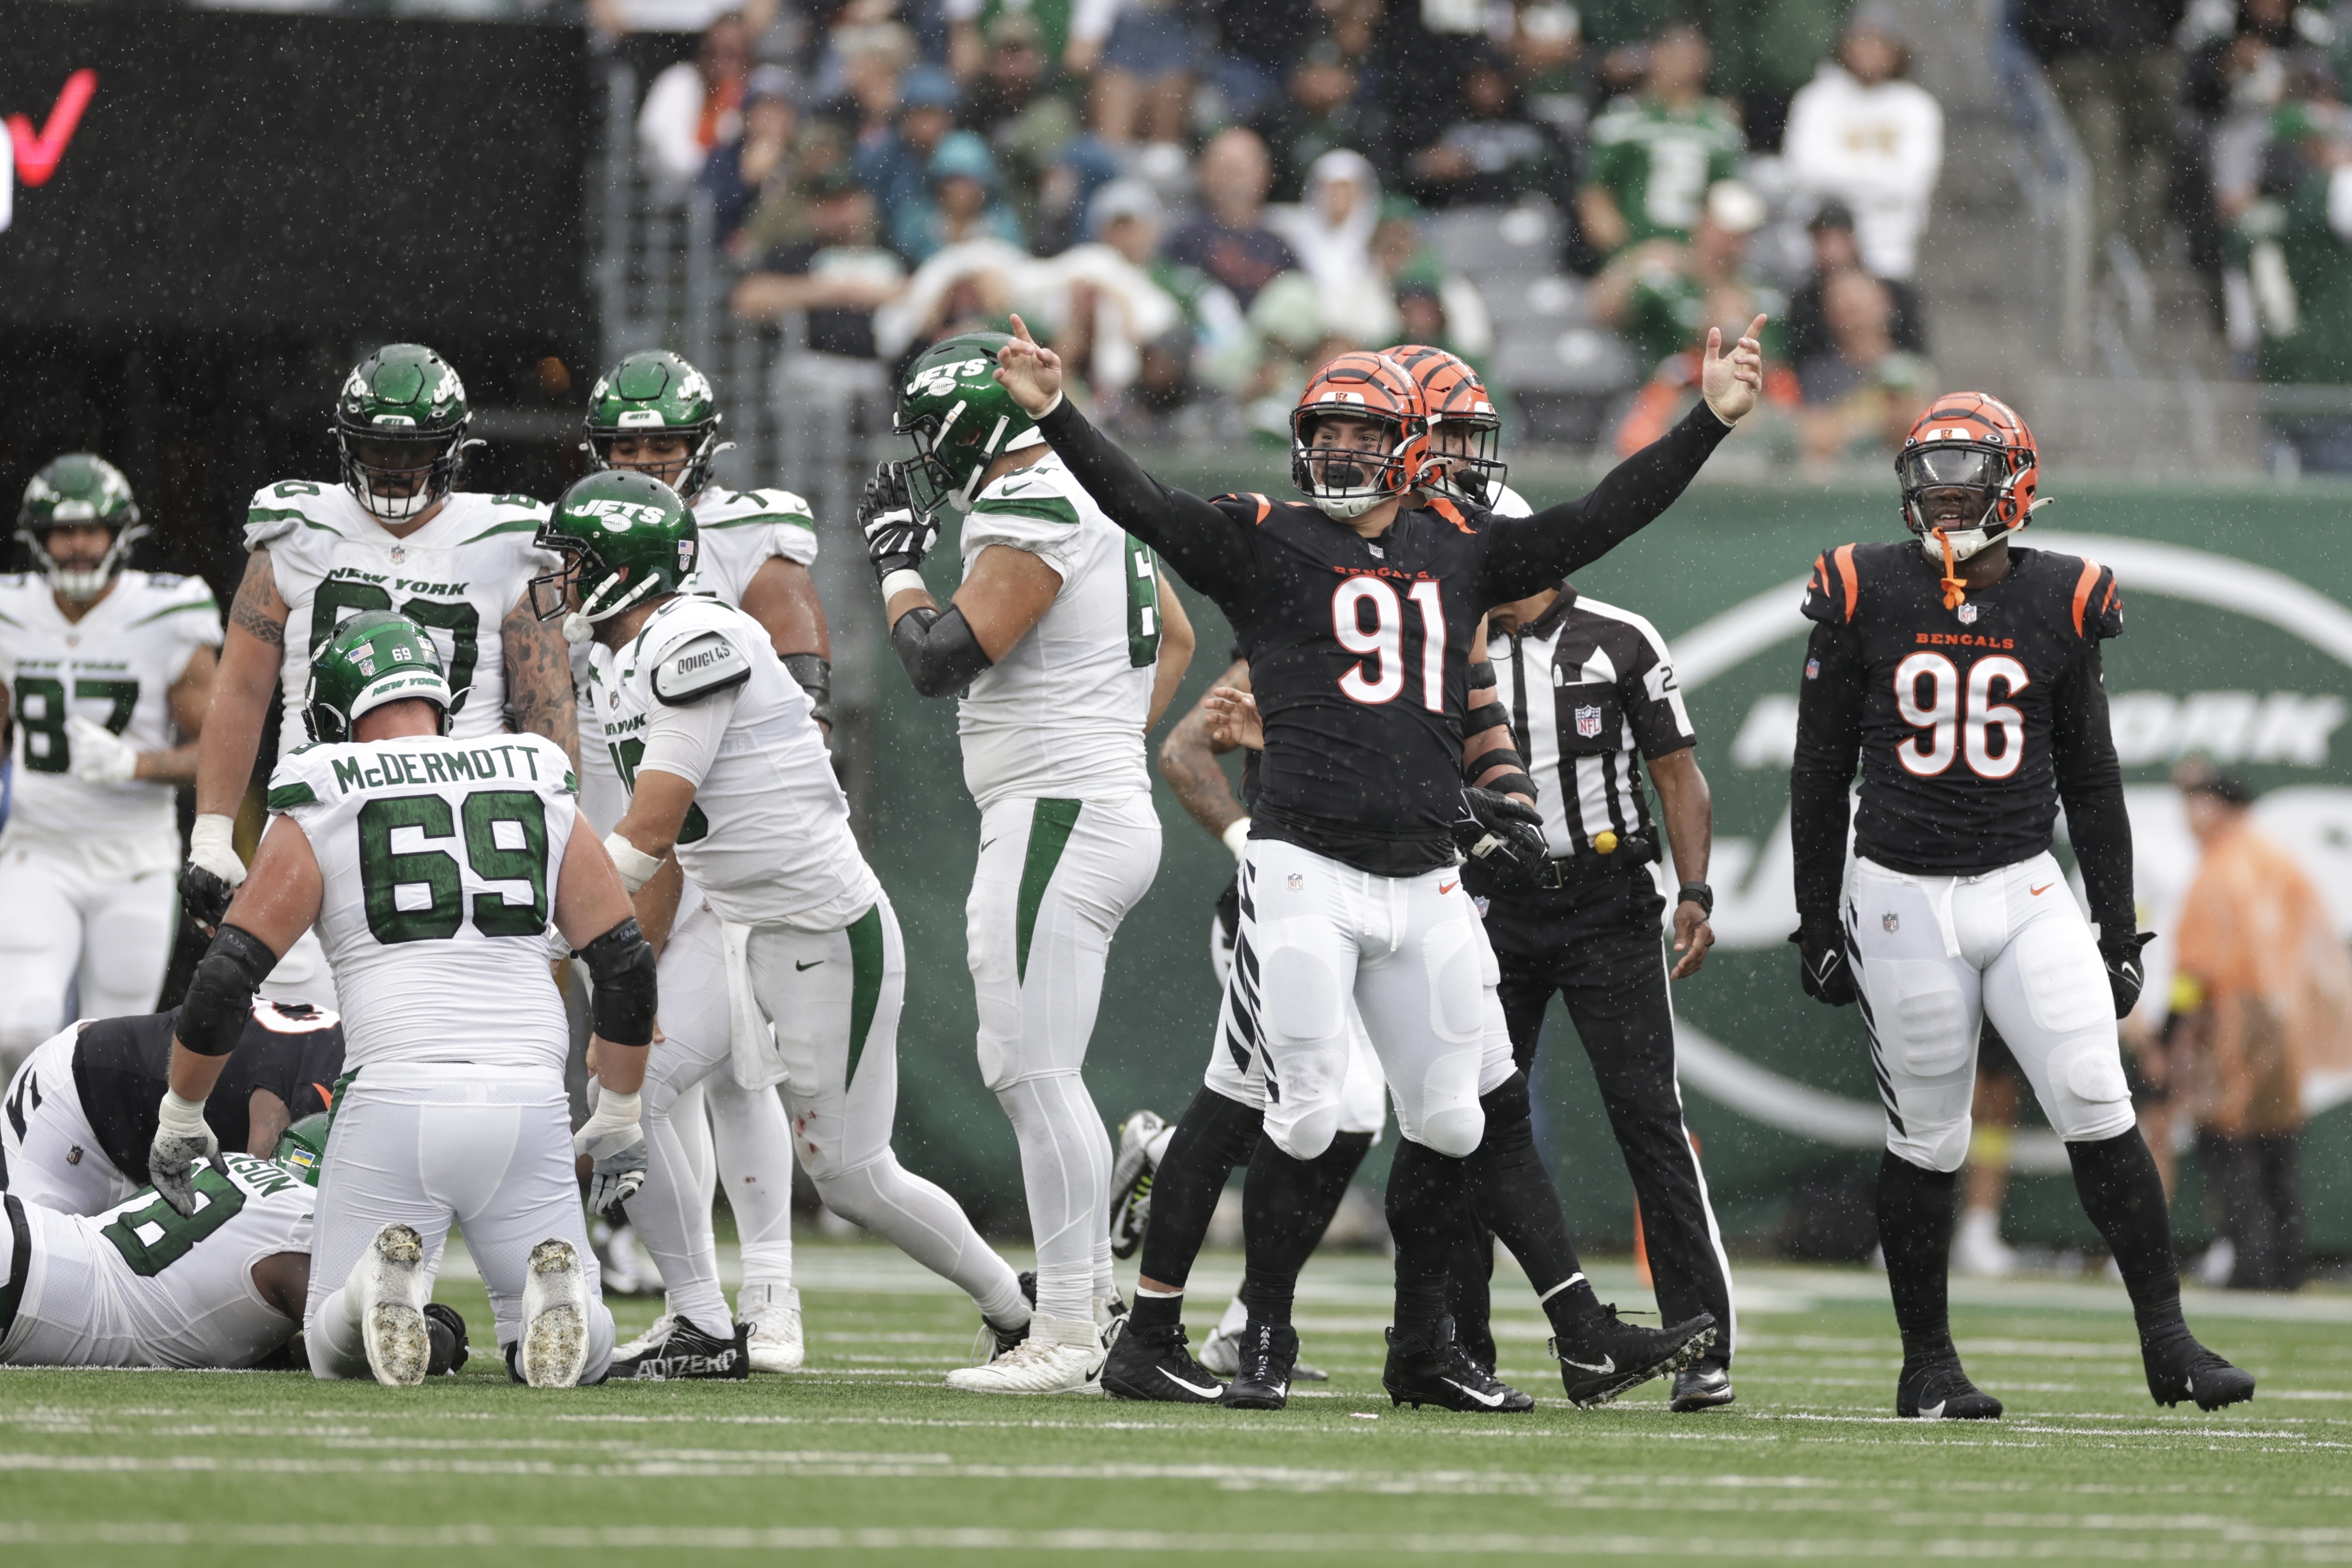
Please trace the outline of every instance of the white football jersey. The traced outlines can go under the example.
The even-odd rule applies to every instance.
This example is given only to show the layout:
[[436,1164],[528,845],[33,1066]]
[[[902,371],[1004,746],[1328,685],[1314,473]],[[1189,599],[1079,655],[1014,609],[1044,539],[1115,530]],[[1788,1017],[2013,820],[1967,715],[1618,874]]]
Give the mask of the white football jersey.
[[590,688],[615,767],[633,789],[650,714],[659,701],[653,683],[665,670],[706,668],[709,661],[740,661],[750,668],[716,761],[699,784],[676,848],[681,869],[723,919],[747,925],[782,924],[804,930],[829,931],[845,927],[878,900],[881,892],[851,832],[846,804],[805,693],[774,653],[762,626],[744,612],[707,597],[683,594],[656,608],[635,640],[617,650],[596,645]]
[[65,620],[45,579],[32,572],[0,576],[0,671],[12,688],[16,748],[9,832],[78,842],[177,840],[173,785],[143,781],[99,786],[73,779],[67,721],[74,714],[102,725],[142,751],[168,750],[176,738],[166,696],[200,647],[217,647],[224,639],[219,611],[210,588],[200,579],[126,570],[77,623]]
[[559,873],[575,819],[576,779],[561,747],[534,734],[463,739],[425,737],[302,747],[286,756],[270,779],[268,810],[292,818],[308,838],[323,878],[322,902],[315,927],[333,973],[346,1034],[346,1070],[388,1060],[562,1069],[569,1043],[565,1012],[548,969]]
[[1159,564],[1153,553],[1113,523],[1055,455],[987,485],[961,521],[961,549],[967,577],[986,547],[1002,544],[1036,555],[1061,576],[1061,588],[1042,620],[973,683],[958,706],[967,788],[982,810],[999,799],[1017,797],[1104,799],[1149,790],[1144,737],[1160,640]]
[[[195,1213],[183,1217],[151,1187],[94,1216],[73,1216],[26,1203],[31,1260],[16,1323],[0,1346],[0,1364],[46,1366],[234,1368],[248,1366],[289,1340],[300,1325],[265,1302],[253,1285],[251,1269],[267,1257],[310,1250],[314,1192],[287,1165],[231,1152],[195,1170]],[[0,1246],[10,1245],[5,1225],[0,1225]]]
[[504,732],[507,693],[501,632],[504,619],[527,592],[530,578],[556,569],[555,557],[535,547],[535,535],[551,508],[527,497],[454,492],[428,524],[404,538],[394,538],[341,486],[288,480],[256,492],[244,534],[247,549],[268,546],[278,592],[289,608],[281,674],[284,707],[280,758],[306,740],[301,711],[310,658],[349,615],[369,610],[396,610],[425,626],[441,652],[454,698],[454,735],[467,739]]

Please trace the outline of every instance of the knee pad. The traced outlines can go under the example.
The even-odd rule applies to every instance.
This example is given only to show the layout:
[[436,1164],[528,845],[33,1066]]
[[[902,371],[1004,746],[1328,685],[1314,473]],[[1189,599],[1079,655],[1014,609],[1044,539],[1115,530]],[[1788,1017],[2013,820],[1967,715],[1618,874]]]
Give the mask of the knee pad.
[[1948,1175],[1958,1171],[1966,1161],[1971,1135],[1971,1123],[1967,1113],[1948,1121],[1931,1123],[1906,1114],[1904,1133],[1896,1134],[1890,1124],[1886,1145],[1888,1152],[1911,1165],[1934,1173]]
[[1324,1102],[1305,1109],[1294,1117],[1282,1114],[1279,1103],[1269,1105],[1264,1125],[1264,1133],[1284,1155],[1305,1163],[1320,1157],[1330,1146],[1339,1131],[1339,1113],[1338,1104],[1327,1098]]
[[1889,1068],[1911,1078],[1934,1079],[1966,1070],[1976,1046],[1970,1030],[1971,1015],[1957,979],[1946,965],[1931,960],[1872,958],[1864,960],[1864,981],[1878,1037]]
[[1434,1152],[1453,1158],[1464,1158],[1477,1151],[1483,1141],[1487,1124],[1484,1113],[1475,1104],[1448,1108],[1430,1113],[1423,1119],[1418,1141]]
[[2059,1137],[2069,1143],[2096,1142],[2115,1136],[2137,1124],[2116,1041],[2111,1037],[2094,1036],[2063,1042],[2050,1054],[2045,1071],[2050,1090],[2043,1108]]

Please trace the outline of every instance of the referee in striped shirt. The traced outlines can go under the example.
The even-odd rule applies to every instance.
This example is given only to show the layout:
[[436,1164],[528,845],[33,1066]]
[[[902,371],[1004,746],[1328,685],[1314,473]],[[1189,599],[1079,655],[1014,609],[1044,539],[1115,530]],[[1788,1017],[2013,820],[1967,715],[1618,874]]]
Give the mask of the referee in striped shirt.
[[[1637,1197],[1661,1313],[1668,1322],[1711,1312],[1723,1331],[1714,1353],[1677,1375],[1672,1403],[1676,1411],[1701,1410],[1732,1401],[1728,1370],[1736,1332],[1727,1265],[1702,1175],[1683,1123],[1666,965],[1661,948],[1661,836],[1642,781],[1644,760],[1656,789],[1679,882],[1673,923],[1675,979],[1696,973],[1714,940],[1706,872],[1711,839],[1710,793],[1695,758],[1694,734],[1664,642],[1643,616],[1584,597],[1567,584],[1490,612],[1488,664],[1474,668],[1474,685],[1491,679],[1538,794],[1551,858],[1534,889],[1483,896],[1486,929],[1500,963],[1500,994],[1519,1068],[1529,1069],[1553,993],[1560,995],[1587,1052]],[[1485,1282],[1491,1270],[1492,1243],[1477,1233],[1455,1268],[1456,1315],[1464,1345],[1492,1362]]]

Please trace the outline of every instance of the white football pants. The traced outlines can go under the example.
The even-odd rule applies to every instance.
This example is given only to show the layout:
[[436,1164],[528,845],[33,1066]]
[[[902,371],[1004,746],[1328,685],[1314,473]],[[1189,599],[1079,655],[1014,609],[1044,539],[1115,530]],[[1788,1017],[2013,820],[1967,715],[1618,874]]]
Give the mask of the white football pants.
[[125,876],[68,846],[14,835],[0,855],[0,1061],[16,1061],[72,1019],[67,1010],[68,991],[79,983],[79,1016],[105,1019],[153,1012],[170,958],[179,909],[174,870],[162,868]]
[[[1214,1092],[1242,1104],[1263,1110],[1265,1103],[1264,1054],[1247,1047],[1236,1024],[1231,981],[1233,945],[1225,939],[1222,921],[1212,916],[1212,963],[1222,992],[1219,1020],[1203,1083]],[[1348,1003],[1349,1059],[1340,1088],[1339,1134],[1370,1134],[1377,1141],[1384,1127],[1387,1110],[1387,1084],[1352,997]]]
[[27,1201],[66,1214],[93,1216],[132,1196],[140,1186],[116,1168],[102,1149],[82,1105],[71,1065],[80,1027],[77,1022],[40,1044],[22,1063],[0,1097],[0,1187]]
[[1252,839],[1244,862],[1233,1022],[1243,1043],[1262,1058],[1266,1099],[1265,1133],[1286,1155],[1307,1161],[1321,1155],[1341,1127],[1342,1089],[1347,1074],[1351,1000],[1381,1066],[1404,1138],[1455,1158],[1475,1150],[1485,1132],[1479,1094],[1507,1079],[1512,1067],[1496,990],[1499,969],[1454,866],[1403,877],[1377,876],[1285,841]]
[[1888,1150],[1916,1166],[1940,1173],[1958,1170],[1968,1152],[1980,1019],[1989,1017],[2006,1040],[2054,1130],[2066,1142],[2095,1142],[2117,1136],[2135,1125],[2105,965],[2059,865],[2049,853],[1972,877],[1919,877],[1895,873],[1864,858],[1856,862],[1846,890],[1845,921],[1887,1120]]
[[591,1286],[590,1344],[581,1383],[598,1383],[609,1366],[614,1338],[612,1317],[602,1301],[596,1261],[589,1244],[574,1165],[568,1098],[559,1071],[439,1062],[370,1063],[346,1082],[337,1103],[318,1188],[311,1270],[303,1322],[312,1371],[320,1379],[370,1376],[360,1336],[342,1295],[354,1264],[383,1226],[397,1221],[415,1228],[425,1242],[427,1277],[437,1274],[449,1226],[456,1222],[488,1288],[500,1346],[518,1341],[529,1253],[551,1238],[571,1243]]
[[1150,889],[1160,855],[1160,823],[1148,791],[1108,800],[1006,798],[983,810],[974,881],[967,905],[968,959],[978,1005],[977,1055],[982,1076],[1009,1117],[1020,1148],[1037,1264],[1037,1312],[1066,1322],[1090,1319],[1092,1299],[1113,1291],[1107,1217],[1112,1150],[1105,1124],[1081,1076],[1098,1009],[1109,944],[1125,916]]

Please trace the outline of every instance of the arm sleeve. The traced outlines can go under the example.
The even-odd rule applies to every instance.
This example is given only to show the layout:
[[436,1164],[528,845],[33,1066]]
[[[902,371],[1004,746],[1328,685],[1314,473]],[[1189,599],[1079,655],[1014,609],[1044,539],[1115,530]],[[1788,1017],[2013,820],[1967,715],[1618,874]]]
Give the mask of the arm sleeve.
[[2104,939],[2137,929],[2131,830],[2125,801],[2119,758],[2112,738],[2098,641],[2091,639],[2084,655],[2053,693],[2053,758],[2057,785],[2093,916]]
[[740,698],[741,688],[736,685],[683,706],[654,705],[648,716],[645,754],[637,771],[656,770],[677,775],[698,788],[718,756],[719,746]]
[[1799,704],[1797,740],[1791,775],[1791,828],[1796,903],[1801,921],[1834,920],[1843,883],[1850,812],[1849,791],[1859,757],[1864,670],[1853,632],[1843,626],[1819,622],[1811,629]]
[[1241,523],[1214,505],[1191,494],[1169,489],[1149,476],[1127,454],[1096,430],[1066,396],[1037,425],[1075,476],[1115,523],[1152,549],[1190,586],[1210,598],[1230,617],[1253,596],[1257,576],[1257,559]]
[[1534,594],[1597,559],[1661,515],[1682,493],[1731,429],[1701,400],[1673,430],[1618,465],[1588,496],[1518,518],[1490,517],[1491,538],[1482,587],[1486,603],[1500,604]]

